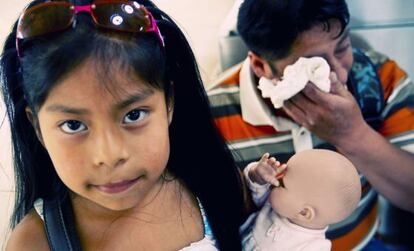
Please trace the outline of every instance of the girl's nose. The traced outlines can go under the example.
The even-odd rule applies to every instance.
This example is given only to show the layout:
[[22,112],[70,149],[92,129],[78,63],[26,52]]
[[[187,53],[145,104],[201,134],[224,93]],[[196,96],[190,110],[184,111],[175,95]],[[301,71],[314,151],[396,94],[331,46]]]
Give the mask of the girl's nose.
[[94,159],[94,166],[99,167],[106,166],[111,168],[115,168],[125,163],[130,157],[128,151],[124,137],[121,132],[115,129],[116,130],[106,130],[98,134],[95,140],[95,144]]

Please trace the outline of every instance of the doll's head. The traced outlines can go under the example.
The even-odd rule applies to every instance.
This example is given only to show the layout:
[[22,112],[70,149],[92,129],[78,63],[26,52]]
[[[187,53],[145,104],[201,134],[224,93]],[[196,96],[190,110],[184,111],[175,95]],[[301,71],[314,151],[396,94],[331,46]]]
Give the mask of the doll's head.
[[298,153],[291,157],[287,163],[288,169],[283,179],[283,187],[277,187],[272,190],[269,198],[272,208],[280,215],[289,218],[290,221],[301,226],[309,228],[323,228],[330,224],[338,222],[349,216],[356,207],[360,199],[361,193],[361,186],[359,176],[357,170],[349,160],[343,156],[333,151],[316,149],[312,149]]

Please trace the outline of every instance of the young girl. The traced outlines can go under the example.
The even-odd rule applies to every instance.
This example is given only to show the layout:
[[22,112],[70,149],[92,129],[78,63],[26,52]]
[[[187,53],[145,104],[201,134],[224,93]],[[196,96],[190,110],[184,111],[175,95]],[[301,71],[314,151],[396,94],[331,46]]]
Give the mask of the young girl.
[[96,0],[92,2],[45,1],[35,0],[25,9],[7,39],[1,59],[2,89],[12,130],[16,179],[16,202],[12,223],[13,231],[7,245],[7,250],[235,250],[241,249],[238,229],[244,218],[244,207],[241,180],[232,158],[214,126],[195,60],[187,41],[175,23],[152,3],[147,0],[132,1],[120,0]]

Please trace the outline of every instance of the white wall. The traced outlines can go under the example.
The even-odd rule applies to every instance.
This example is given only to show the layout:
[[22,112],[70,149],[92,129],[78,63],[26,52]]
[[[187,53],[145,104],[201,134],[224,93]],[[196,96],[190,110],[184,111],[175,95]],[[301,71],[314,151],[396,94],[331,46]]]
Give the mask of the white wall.
[[11,213],[13,202],[13,175],[11,164],[10,134],[9,129],[8,122],[5,116],[5,112],[4,107],[2,103],[0,103],[0,165],[0,251],[2,248],[2,244],[5,240],[8,232],[9,232],[7,227],[9,222],[9,217]]
[[364,42],[367,46],[385,54],[398,63],[409,75],[413,80],[414,74],[414,66],[413,55],[414,46],[413,42],[414,34],[414,0],[347,0],[351,16],[351,25],[354,36],[358,36],[360,41]]
[[234,2],[236,0],[155,0],[164,11],[175,19],[186,34],[189,41],[194,51],[197,58],[202,76],[205,83],[206,84],[214,80],[219,70],[219,65],[218,32],[219,28]]
[[[186,34],[198,60],[203,79],[207,82],[212,81],[218,68],[218,45],[217,40],[219,27],[234,1],[232,0],[155,0],[159,7],[174,18]],[[10,134],[7,121],[0,127],[0,250],[2,250],[3,245],[7,231],[7,226],[10,214],[13,198],[12,185],[13,176],[11,167],[10,146]],[[17,18],[21,9],[30,1],[26,0],[12,0],[10,1],[2,1],[2,6],[0,9],[0,45],[2,46],[6,36],[9,32],[13,23]],[[5,113],[3,104],[0,101],[0,123],[2,122]]]

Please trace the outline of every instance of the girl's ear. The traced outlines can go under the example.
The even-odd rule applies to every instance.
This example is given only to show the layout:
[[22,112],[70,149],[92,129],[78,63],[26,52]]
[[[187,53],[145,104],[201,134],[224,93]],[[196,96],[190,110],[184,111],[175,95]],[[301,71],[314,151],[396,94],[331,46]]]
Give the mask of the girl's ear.
[[28,107],[25,108],[26,115],[28,119],[32,125],[35,131],[37,137],[41,144],[45,147],[42,137],[39,124],[37,119],[35,115],[34,115],[32,110]]
[[311,222],[315,217],[315,212],[316,214],[314,207],[307,205],[305,205],[302,210],[301,210],[297,216],[298,219],[304,222]]
[[171,124],[173,116],[173,110],[174,112],[173,105],[171,105],[168,109],[167,113],[168,111],[168,121],[169,125]]
[[172,80],[170,83],[170,93],[169,95],[170,97],[167,103],[167,107],[168,119],[169,126],[171,123],[173,118],[174,104],[174,84]]

